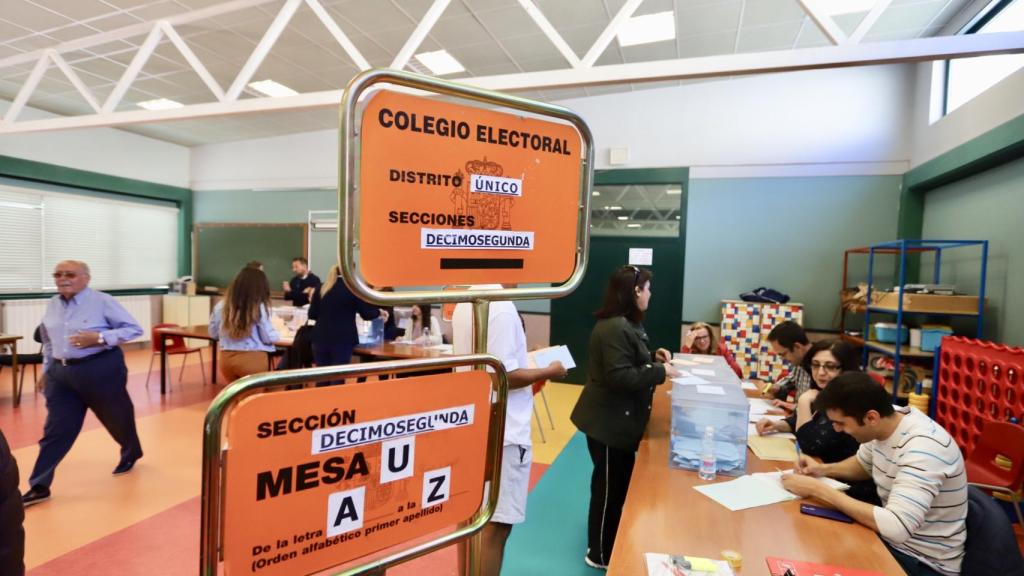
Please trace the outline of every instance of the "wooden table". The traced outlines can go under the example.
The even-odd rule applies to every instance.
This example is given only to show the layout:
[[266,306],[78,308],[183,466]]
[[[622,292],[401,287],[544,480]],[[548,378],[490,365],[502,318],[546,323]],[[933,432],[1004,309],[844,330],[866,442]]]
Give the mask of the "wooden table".
[[[666,392],[671,386],[663,385],[656,390],[652,414],[645,438],[640,445],[609,568],[608,574],[633,576],[647,573],[644,553],[649,552],[684,554],[720,559],[722,549],[737,550],[743,557],[742,576],[769,574],[765,560],[767,556],[837,565],[876,571],[888,575],[905,574],[875,532],[857,524],[848,524],[800,514],[798,500],[733,512],[693,489],[702,483],[695,472],[672,469],[668,466],[671,399]],[[778,467],[789,468],[786,464],[760,460],[748,450],[747,473],[773,471]],[[718,481],[730,481],[732,477],[719,476]]]
[[19,368],[18,364],[17,341],[23,338],[22,336],[16,335],[0,334],[0,346],[7,345],[11,348],[12,366],[12,390],[13,406],[17,408],[20,404],[21,394],[21,390],[18,384],[18,372]]
[[368,359],[402,359],[435,358],[452,355],[452,353],[426,347],[406,343],[384,342],[385,343],[368,346],[360,345],[353,350],[353,355]]

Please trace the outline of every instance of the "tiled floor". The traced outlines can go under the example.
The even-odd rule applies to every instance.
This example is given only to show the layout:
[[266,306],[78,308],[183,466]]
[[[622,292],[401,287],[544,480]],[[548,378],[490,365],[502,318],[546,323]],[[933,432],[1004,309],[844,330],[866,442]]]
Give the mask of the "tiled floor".
[[[118,447],[91,413],[79,440],[58,469],[51,501],[26,509],[26,563],[30,576],[55,575],[97,576],[113,574],[188,575],[197,572],[200,510],[202,426],[207,406],[222,386],[203,385],[196,357],[187,365],[182,382],[177,381],[179,360],[175,358],[170,394],[161,397],[156,370],[147,388],[145,384],[149,350],[132,350],[125,355],[129,368],[129,391],[135,404],[138,427],[145,454],[130,474],[114,477],[109,474],[118,461]],[[27,381],[21,407],[12,409],[9,373],[0,374],[0,427],[7,437],[20,468],[23,488],[38,451],[37,445],[46,415],[44,398]],[[578,386],[551,384],[546,391],[556,430],[551,430],[543,404],[538,397],[538,411],[545,425],[546,443],[534,428],[535,460],[532,481],[537,481],[575,431],[567,419],[579,391]],[[444,550],[390,571],[394,574],[456,574],[454,550]]]

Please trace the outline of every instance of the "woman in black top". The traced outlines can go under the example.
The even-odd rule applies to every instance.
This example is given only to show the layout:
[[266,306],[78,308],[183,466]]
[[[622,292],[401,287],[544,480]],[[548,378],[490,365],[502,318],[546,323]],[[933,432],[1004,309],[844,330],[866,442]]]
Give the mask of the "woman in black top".
[[588,548],[584,562],[593,567],[605,567],[609,562],[639,443],[648,422],[654,390],[666,378],[680,375],[669,363],[672,355],[663,347],[652,353],[642,323],[651,295],[650,282],[652,274],[647,270],[633,266],[626,266],[616,271],[609,279],[602,308],[595,314],[598,319],[590,337],[587,381],[570,419],[587,437],[588,448],[594,465],[591,484],[588,530]]
[[[851,436],[843,432],[837,432],[825,412],[816,409],[814,402],[820,390],[824,389],[834,378],[847,371],[859,371],[858,353],[854,347],[842,341],[827,339],[815,342],[805,355],[803,367],[812,377],[812,387],[798,399],[795,412],[784,420],[773,421],[766,418],[758,422],[756,427],[759,434],[769,434],[773,432],[795,432],[802,453],[812,456],[826,463],[839,462],[857,453],[860,444]],[[867,502],[879,502],[874,483],[870,480],[860,482],[853,482],[847,493],[852,497]]]
[[356,312],[365,320],[372,320],[382,315],[380,309],[357,298],[339,278],[339,270],[337,264],[331,268],[326,280],[319,291],[315,292],[308,314],[309,318],[316,321],[312,335],[312,344],[314,359],[317,366],[324,366],[349,364],[353,350],[359,342],[355,321]]

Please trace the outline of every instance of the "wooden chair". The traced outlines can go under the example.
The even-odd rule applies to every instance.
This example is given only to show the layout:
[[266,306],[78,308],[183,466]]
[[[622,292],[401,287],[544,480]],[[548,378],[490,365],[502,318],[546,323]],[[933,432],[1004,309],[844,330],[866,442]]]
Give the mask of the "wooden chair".
[[173,323],[162,323],[153,326],[151,332],[151,350],[152,348],[151,360],[147,374],[146,386],[147,388],[151,375],[154,361],[156,356],[160,355],[161,351],[161,338],[166,338],[170,340],[168,344],[166,352],[168,356],[175,355],[181,355],[183,358],[181,369],[179,373],[179,383],[183,376],[188,354],[195,353],[199,354],[200,362],[200,366],[204,387],[206,383],[205,368],[202,351],[201,347],[188,347],[183,336],[166,336],[158,331],[162,328],[174,328],[180,326]]

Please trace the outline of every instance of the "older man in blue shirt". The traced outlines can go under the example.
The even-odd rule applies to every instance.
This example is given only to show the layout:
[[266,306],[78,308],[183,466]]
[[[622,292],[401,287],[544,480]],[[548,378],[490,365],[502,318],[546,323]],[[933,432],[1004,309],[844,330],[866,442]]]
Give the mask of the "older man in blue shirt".
[[49,302],[42,321],[42,336],[46,380],[45,395],[48,412],[38,458],[29,479],[30,490],[21,497],[26,506],[48,500],[56,467],[71,448],[82,427],[87,409],[92,409],[100,421],[121,447],[119,463],[112,473],[116,475],[129,472],[143,454],[136,429],[133,404],[127,392],[127,368],[119,345],[142,335],[143,330],[131,315],[111,296],[88,288],[90,273],[87,263],[70,260],[58,263],[53,274],[58,293]]

